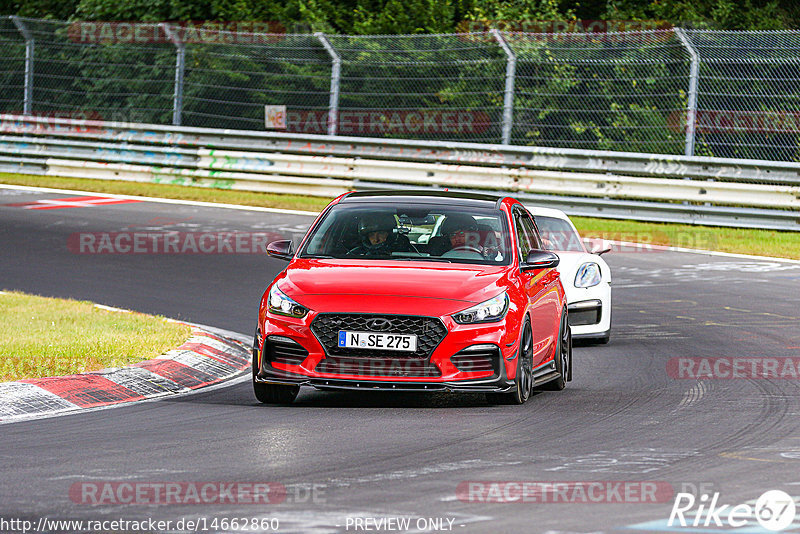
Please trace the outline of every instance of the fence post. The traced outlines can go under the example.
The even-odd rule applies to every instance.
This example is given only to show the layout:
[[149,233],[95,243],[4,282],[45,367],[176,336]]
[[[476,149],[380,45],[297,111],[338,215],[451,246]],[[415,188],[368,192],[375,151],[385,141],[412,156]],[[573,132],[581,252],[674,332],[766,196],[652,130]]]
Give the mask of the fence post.
[[339,97],[340,85],[341,59],[339,55],[330,43],[324,33],[316,31],[315,35],[331,58],[332,62],[328,123],[328,135],[337,135],[338,129],[338,119]]
[[185,56],[185,45],[180,39],[172,30],[169,23],[159,23],[159,27],[163,30],[166,36],[176,46],[176,58],[175,77],[173,101],[173,117],[172,124],[180,127],[182,119],[183,96],[184,90]]
[[688,103],[686,127],[685,155],[690,156],[694,155],[696,132],[697,104],[699,77],[699,66],[700,58],[683,29],[675,27],[674,31],[676,35],[686,49],[691,58],[689,88],[688,89]]
[[25,58],[24,87],[24,92],[23,115],[32,115],[33,97],[34,55],[35,47],[35,42],[33,36],[20,18],[12,14],[10,18],[17,29],[24,38],[26,47]]
[[502,125],[502,137],[501,142],[504,146],[510,144],[513,121],[514,91],[516,63],[516,55],[501,34],[496,28],[490,31],[507,56],[507,61],[505,79],[504,102]]

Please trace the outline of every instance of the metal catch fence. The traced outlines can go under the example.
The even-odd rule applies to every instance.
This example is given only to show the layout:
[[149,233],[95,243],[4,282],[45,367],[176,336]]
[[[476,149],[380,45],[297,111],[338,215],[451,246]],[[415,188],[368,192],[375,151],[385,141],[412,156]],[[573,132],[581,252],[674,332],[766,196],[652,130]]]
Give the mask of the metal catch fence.
[[66,22],[0,17],[0,113],[125,122],[365,137],[431,140],[785,161],[800,161],[800,31],[744,32],[684,29],[680,28],[612,33],[528,33],[496,31],[440,35],[354,36],[233,31],[170,23]]

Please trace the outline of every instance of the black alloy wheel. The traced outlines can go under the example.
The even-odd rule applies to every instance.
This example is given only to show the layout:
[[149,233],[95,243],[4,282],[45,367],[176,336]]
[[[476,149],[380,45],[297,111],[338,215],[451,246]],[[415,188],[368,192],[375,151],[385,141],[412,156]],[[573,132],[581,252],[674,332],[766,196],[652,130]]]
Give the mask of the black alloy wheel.
[[491,404],[501,404],[520,405],[525,403],[530,397],[533,387],[533,370],[532,366],[533,354],[533,347],[531,326],[530,321],[526,319],[522,332],[517,358],[517,370],[515,378],[516,390],[508,393],[486,393],[487,399]]

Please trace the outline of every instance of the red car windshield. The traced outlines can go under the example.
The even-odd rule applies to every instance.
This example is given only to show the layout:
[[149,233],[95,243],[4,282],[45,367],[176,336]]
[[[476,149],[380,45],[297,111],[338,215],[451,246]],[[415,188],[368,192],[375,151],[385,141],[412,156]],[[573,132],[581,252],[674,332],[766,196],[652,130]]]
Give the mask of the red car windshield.
[[299,256],[307,258],[374,259],[388,259],[497,265],[508,265],[511,260],[510,238],[504,213],[500,210],[432,205],[410,205],[378,203],[373,204],[360,203],[356,205],[334,205],[312,232]]

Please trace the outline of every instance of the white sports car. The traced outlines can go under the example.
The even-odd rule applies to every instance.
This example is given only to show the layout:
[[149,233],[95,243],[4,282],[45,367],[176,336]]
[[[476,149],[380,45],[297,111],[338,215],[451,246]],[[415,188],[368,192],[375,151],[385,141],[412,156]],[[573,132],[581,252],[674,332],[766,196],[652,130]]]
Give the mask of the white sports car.
[[588,339],[601,343],[608,343],[610,338],[611,316],[611,272],[609,266],[600,256],[609,249],[589,252],[586,248],[574,225],[565,213],[557,209],[536,207],[527,207],[534,219],[548,250],[556,251],[561,260],[558,269],[567,296],[570,325],[573,339]]

